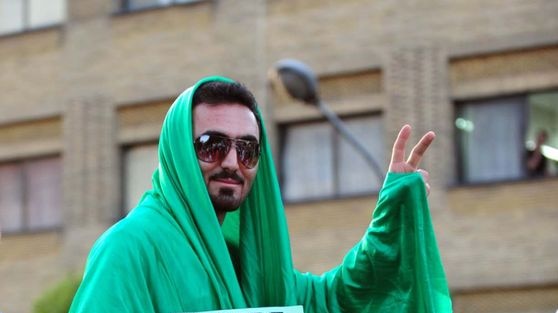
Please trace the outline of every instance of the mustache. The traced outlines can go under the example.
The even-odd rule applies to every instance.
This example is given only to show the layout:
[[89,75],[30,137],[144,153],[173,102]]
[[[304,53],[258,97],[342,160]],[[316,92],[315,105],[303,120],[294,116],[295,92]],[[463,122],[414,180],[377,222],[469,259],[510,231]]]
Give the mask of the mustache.
[[236,172],[222,171],[220,172],[215,174],[211,176],[210,177],[211,180],[218,179],[231,179],[236,181],[240,183],[244,183],[244,179],[237,174]]

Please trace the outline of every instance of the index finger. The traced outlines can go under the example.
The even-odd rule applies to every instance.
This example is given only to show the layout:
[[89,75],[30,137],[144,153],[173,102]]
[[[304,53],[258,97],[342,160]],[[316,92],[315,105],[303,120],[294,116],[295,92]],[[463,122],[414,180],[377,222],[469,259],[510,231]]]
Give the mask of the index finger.
[[411,130],[410,125],[406,124],[401,129],[395,141],[393,146],[391,160],[391,164],[402,162],[404,162],[405,158],[405,147],[406,143],[410,136]]

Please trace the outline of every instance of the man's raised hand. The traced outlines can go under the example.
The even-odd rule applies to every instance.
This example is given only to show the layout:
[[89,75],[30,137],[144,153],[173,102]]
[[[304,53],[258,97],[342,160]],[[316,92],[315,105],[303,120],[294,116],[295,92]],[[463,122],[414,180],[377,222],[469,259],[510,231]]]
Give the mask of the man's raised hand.
[[405,161],[405,147],[411,133],[411,127],[408,125],[404,125],[401,129],[395,141],[393,146],[391,160],[389,166],[389,172],[400,173],[414,172],[417,171],[422,175],[427,192],[428,194],[430,191],[430,186],[428,182],[429,178],[429,175],[427,171],[418,168],[420,162],[425,152],[433,141],[435,137],[435,133],[431,131],[427,132],[412,149],[409,156]]

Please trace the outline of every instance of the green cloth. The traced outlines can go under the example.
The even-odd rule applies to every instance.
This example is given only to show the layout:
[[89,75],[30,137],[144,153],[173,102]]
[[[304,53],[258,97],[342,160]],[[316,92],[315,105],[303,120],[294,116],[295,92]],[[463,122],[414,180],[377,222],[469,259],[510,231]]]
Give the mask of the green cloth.
[[306,313],[319,312],[451,312],[451,302],[432,227],[422,178],[418,173],[402,174],[389,173],[379,197],[372,223],[361,240],[347,255],[341,265],[320,276],[299,273],[293,267],[285,214],[269,145],[264,127],[261,140],[262,152],[253,188],[239,210],[227,215],[221,228],[207,193],[193,146],[191,101],[193,92],[201,84],[208,81],[232,81],[226,78],[214,76],[203,79],[180,95],[170,109],[163,124],[159,145],[159,165],[153,176],[153,189],[145,194],[136,208],[102,235],[91,249],[82,283],[74,299],[70,312],[187,312],[249,307],[303,305]]

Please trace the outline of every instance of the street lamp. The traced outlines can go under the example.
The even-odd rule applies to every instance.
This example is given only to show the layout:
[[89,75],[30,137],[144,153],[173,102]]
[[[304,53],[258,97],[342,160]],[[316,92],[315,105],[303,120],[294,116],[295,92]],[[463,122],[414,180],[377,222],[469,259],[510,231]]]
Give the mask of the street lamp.
[[303,62],[293,59],[285,59],[278,61],[275,65],[275,69],[278,75],[280,82],[291,97],[306,104],[316,106],[320,111],[334,127],[338,133],[342,135],[364,158],[377,176],[380,182],[384,181],[384,173],[378,163],[374,158],[356,138],[338,116],[320,99],[318,89],[318,82],[314,73],[310,67]]

